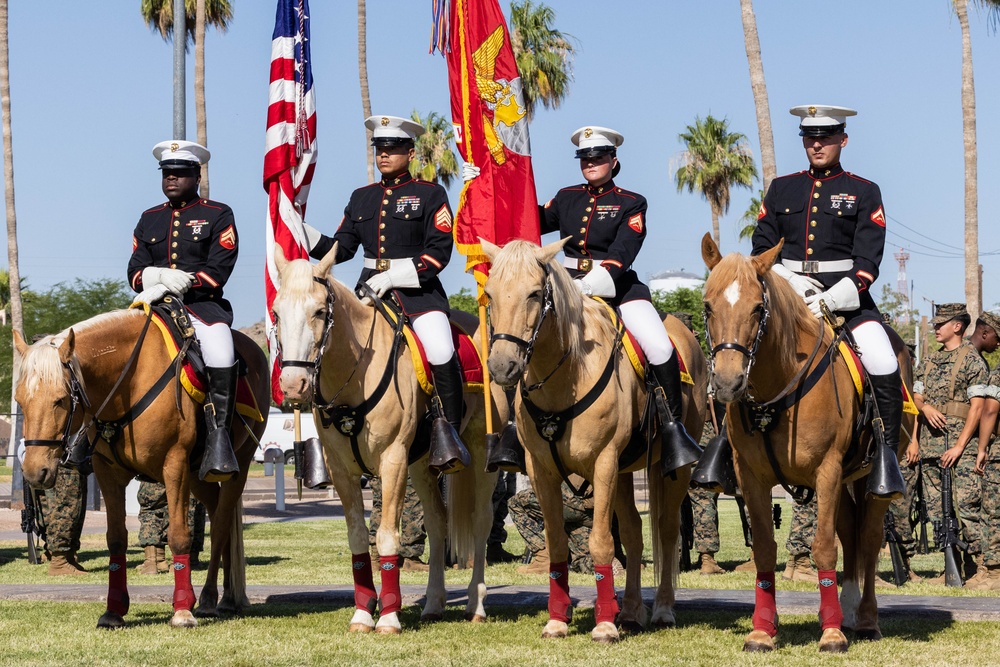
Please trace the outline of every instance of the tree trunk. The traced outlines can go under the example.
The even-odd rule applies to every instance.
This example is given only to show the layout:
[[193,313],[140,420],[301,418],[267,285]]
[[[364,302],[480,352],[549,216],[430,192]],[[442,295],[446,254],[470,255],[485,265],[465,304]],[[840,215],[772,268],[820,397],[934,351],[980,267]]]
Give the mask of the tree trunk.
[[[196,0],[195,41],[195,97],[197,132],[198,142],[207,148],[208,144],[207,135],[207,117],[205,95],[205,55],[204,46],[206,17],[205,0]],[[204,199],[209,199],[209,178],[208,163],[201,166],[200,194]]]
[[720,228],[719,221],[721,214],[721,210],[714,203],[710,203],[712,222],[712,234],[717,247],[721,250],[720,235]]
[[[11,321],[13,329],[23,334],[23,316],[21,296],[16,223],[13,161],[9,66],[8,33],[8,0],[0,0],[0,114],[2,118],[5,199],[10,290]],[[15,350],[12,378],[11,413],[17,413],[17,406],[12,393],[17,384],[18,358]],[[13,435],[17,436],[19,431],[15,422]]]
[[[358,66],[364,118],[366,119],[372,115],[369,91],[366,50],[366,0],[358,0]],[[371,145],[372,131],[367,129],[366,135],[367,169],[369,184],[375,181],[374,153]]]
[[751,0],[740,0],[745,41],[745,48],[749,66],[750,78],[755,106],[760,144],[763,181],[763,189],[766,193],[771,182],[777,175],[772,131],[767,93],[756,21]]
[[981,314],[981,293],[978,254],[978,201],[977,178],[976,113],[972,52],[967,10],[969,0],[954,0],[954,6],[961,27],[962,41],[962,106],[965,167],[965,292],[968,311],[974,320]]

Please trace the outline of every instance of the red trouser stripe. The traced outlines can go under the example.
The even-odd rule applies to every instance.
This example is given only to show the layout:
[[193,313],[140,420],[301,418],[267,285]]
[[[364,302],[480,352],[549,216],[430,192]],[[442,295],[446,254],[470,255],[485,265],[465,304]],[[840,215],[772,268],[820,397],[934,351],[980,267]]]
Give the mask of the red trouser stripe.
[[376,608],[377,600],[373,577],[371,555],[366,551],[364,554],[352,554],[352,570],[355,589],[354,600],[357,609],[366,611],[370,614],[374,614]]
[[777,618],[775,592],[775,577],[774,572],[758,572],[756,581],[755,608],[753,616],[753,629],[766,632],[770,637],[775,637],[777,633]]
[[126,556],[123,554],[110,556],[109,575],[109,586],[107,604],[107,610],[122,616],[126,615],[129,609],[129,596],[127,588],[127,574]]
[[613,624],[619,611],[615,590],[614,577],[611,565],[594,565],[597,593],[597,599],[595,605],[595,623],[609,622]]
[[179,555],[175,554],[173,558],[174,584],[173,607],[175,611],[185,610],[192,611],[195,605],[196,600],[191,581],[190,566],[190,554]]
[[818,577],[820,593],[820,605],[819,616],[822,630],[829,628],[841,629],[843,616],[837,593],[837,579],[835,570],[818,570]]
[[568,575],[568,562],[564,561],[560,563],[550,563],[550,595],[548,608],[550,619],[568,623],[571,617]]
[[399,580],[399,564],[400,558],[397,554],[393,556],[380,556],[381,585],[380,602],[381,610],[380,614],[385,615],[399,611],[401,607],[401,596]]

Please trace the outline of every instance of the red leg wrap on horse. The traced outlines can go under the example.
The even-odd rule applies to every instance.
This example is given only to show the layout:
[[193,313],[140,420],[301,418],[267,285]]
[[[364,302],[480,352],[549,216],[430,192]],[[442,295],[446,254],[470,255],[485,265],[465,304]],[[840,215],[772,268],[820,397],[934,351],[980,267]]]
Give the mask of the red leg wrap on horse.
[[568,561],[559,563],[550,563],[550,595],[548,607],[550,619],[568,623],[571,617],[571,602],[569,594],[568,571]]
[[818,570],[818,575],[820,594],[820,605],[819,616],[822,629],[833,628],[840,629],[842,625],[843,615],[837,592],[836,570]]
[[352,554],[352,568],[355,591],[354,597],[357,610],[366,610],[369,614],[374,614],[376,608],[377,600],[373,577],[371,555],[367,552],[363,554]]
[[400,559],[398,555],[392,556],[380,556],[381,582],[380,605],[382,615],[400,611],[401,606],[401,596],[399,580],[399,563]]
[[129,607],[129,597],[127,589],[127,576],[126,555],[114,555],[110,557],[109,574],[109,586],[107,602],[107,610],[122,616],[127,614]]
[[191,581],[190,566],[190,554],[179,555],[174,553],[173,560],[174,584],[173,607],[175,611],[185,610],[189,611],[193,610],[196,600]]
[[777,633],[777,618],[775,592],[775,577],[774,572],[758,572],[756,581],[755,608],[753,616],[753,629],[766,632],[770,637],[775,637]]
[[597,599],[595,605],[595,623],[608,622],[613,623],[619,611],[619,608],[615,592],[614,577],[611,565],[594,565],[597,593]]

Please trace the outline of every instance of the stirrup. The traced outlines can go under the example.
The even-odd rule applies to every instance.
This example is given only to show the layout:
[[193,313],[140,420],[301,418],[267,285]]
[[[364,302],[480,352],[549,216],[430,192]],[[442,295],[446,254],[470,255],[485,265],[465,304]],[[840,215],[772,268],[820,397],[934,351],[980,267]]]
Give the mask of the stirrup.
[[509,422],[499,436],[492,434],[487,434],[487,455],[486,472],[490,473],[498,471],[526,473],[525,456],[524,449],[517,436],[515,423]]
[[467,449],[461,440],[455,427],[442,416],[433,420],[428,466],[433,474],[451,474],[459,472],[471,464],[471,458]]

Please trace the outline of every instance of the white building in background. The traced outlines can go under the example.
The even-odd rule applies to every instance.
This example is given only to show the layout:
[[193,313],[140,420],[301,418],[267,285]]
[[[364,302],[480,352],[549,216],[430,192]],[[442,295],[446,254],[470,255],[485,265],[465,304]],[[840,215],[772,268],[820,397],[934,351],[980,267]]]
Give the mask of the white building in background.
[[671,292],[679,288],[685,288],[702,289],[704,282],[704,278],[698,275],[682,270],[668,270],[653,274],[648,278],[647,285],[652,292],[661,291],[667,293]]

